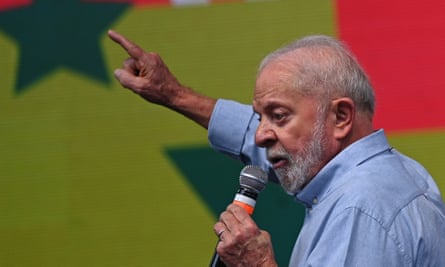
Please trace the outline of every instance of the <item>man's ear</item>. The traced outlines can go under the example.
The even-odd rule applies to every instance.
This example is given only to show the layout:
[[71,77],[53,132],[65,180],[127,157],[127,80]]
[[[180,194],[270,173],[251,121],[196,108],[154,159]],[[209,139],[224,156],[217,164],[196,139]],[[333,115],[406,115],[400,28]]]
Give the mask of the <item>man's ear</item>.
[[332,100],[331,105],[333,114],[335,115],[334,132],[334,137],[337,139],[343,139],[348,136],[352,129],[353,123],[355,116],[355,105],[351,98],[344,97],[343,98],[339,98]]

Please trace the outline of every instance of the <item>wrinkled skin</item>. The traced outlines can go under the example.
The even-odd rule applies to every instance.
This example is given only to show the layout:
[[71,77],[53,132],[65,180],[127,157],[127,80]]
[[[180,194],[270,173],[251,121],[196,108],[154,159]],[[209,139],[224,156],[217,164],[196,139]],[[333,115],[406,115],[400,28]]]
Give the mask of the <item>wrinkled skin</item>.
[[219,220],[214,226],[214,232],[218,235],[220,240],[216,249],[223,262],[228,266],[238,267],[247,266],[277,266],[274,256],[271,239],[269,233],[258,228],[256,224],[247,212],[242,208],[234,204],[230,204],[227,208],[220,216]]
[[130,57],[124,61],[122,67],[115,70],[114,74],[116,78],[122,86],[129,89],[151,103],[162,105],[178,112],[193,120],[200,125],[207,128],[216,100],[198,93],[178,82],[178,81],[158,54],[150,52],[146,52],[137,45],[118,33],[110,30],[107,35],[125,50]]
[[115,70],[114,74],[118,81],[126,88],[131,90],[152,103],[168,105],[171,100],[181,86],[177,80],[170,71],[159,55],[155,53],[147,53],[138,46],[116,32],[110,31],[108,36],[114,41],[119,44],[126,50],[130,57],[124,61],[122,68]]

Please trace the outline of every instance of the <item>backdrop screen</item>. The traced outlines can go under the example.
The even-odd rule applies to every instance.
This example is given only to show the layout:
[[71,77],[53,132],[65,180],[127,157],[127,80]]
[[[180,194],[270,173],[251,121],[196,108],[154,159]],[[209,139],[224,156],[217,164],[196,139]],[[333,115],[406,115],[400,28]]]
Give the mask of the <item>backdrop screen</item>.
[[[214,251],[216,240],[212,228],[219,214],[232,199],[237,186],[241,164],[211,150],[208,145],[206,131],[188,120],[164,108],[148,103],[120,86],[111,74],[127,56],[123,50],[105,36],[110,27],[125,35],[148,51],[158,52],[181,82],[210,97],[232,99],[245,103],[251,102],[257,65],[266,54],[296,38],[311,34],[324,34],[338,37],[347,43],[369,74],[376,90],[377,100],[376,128],[384,128],[389,135],[391,144],[423,164],[435,178],[441,189],[445,192],[445,112],[440,103],[445,96],[443,73],[445,30],[445,5],[439,0],[422,2],[373,0],[355,1],[288,1],[131,0],[0,0],[0,266],[207,266]],[[281,267],[286,265],[304,216],[304,209],[284,193],[278,185],[270,185],[260,197],[255,217],[259,226],[272,234],[276,255]]]

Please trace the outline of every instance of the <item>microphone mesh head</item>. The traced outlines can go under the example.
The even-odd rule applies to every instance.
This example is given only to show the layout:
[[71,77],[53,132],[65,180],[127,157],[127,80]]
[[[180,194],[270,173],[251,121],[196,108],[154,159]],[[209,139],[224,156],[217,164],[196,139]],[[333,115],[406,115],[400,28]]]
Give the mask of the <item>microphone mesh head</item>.
[[260,168],[261,167],[251,165],[247,165],[242,170],[241,169],[239,183],[240,181],[240,186],[249,188],[253,190],[258,193],[264,189],[266,185],[268,180],[268,176],[266,172]]

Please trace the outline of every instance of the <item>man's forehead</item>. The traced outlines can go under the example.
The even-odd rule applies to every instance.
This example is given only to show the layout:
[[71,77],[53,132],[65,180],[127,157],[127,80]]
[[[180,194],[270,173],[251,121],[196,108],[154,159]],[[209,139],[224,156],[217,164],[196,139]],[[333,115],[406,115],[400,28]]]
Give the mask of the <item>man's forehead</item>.
[[292,106],[299,105],[299,103],[310,101],[312,102],[314,100],[312,97],[306,96],[298,92],[294,89],[288,89],[283,88],[276,90],[271,90],[265,91],[260,94],[254,94],[253,105],[254,109],[262,110],[271,109],[282,107],[291,108]]

